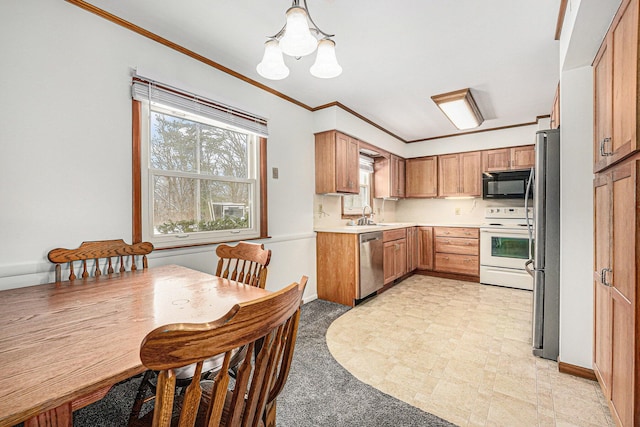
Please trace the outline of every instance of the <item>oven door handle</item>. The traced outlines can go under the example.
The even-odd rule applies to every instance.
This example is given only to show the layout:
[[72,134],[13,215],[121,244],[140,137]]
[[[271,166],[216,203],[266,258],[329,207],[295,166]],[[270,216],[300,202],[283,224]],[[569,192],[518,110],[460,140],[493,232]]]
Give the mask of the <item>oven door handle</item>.
[[503,235],[515,235],[528,237],[528,233],[526,229],[518,230],[506,230],[486,229],[480,229],[481,233],[489,233],[494,234],[498,237],[502,236]]
[[529,265],[533,264],[534,260],[532,259],[530,259],[525,262],[524,267],[527,273],[532,277],[534,277],[534,273],[533,270],[529,268]]

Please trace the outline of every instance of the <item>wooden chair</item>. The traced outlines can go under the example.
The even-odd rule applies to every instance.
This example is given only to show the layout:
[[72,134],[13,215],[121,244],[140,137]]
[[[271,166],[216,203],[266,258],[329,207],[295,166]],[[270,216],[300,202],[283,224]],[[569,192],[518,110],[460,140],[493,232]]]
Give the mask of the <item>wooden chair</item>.
[[[126,243],[121,239],[117,240],[92,241],[84,242],[76,249],[57,248],[49,251],[48,256],[49,261],[55,264],[55,282],[58,287],[62,284],[62,264],[68,264],[69,273],[68,280],[72,285],[77,278],[75,264],[80,263],[79,275],[81,280],[91,276],[98,277],[102,276],[108,279],[114,274],[119,274],[128,270],[133,271],[137,270],[139,261],[136,261],[136,257],[142,257],[141,268],[147,269],[147,255],[153,251],[153,245],[147,241],[130,245]],[[104,397],[111,387],[109,386],[95,392],[89,397],[84,397],[71,403],[74,411],[97,401]],[[89,265],[93,259],[93,266]]]
[[[215,251],[219,259],[216,271],[217,276],[265,289],[268,267],[272,251],[264,249],[264,245],[246,242],[240,242],[235,246],[220,244]],[[154,399],[156,392],[156,372],[147,370],[138,389],[134,403],[130,413],[130,424],[134,423],[139,417],[145,403]],[[190,383],[195,373],[195,364],[175,369],[176,383],[179,390],[183,389]],[[201,378],[214,374],[222,368],[223,355],[217,355],[205,361],[201,371]],[[235,349],[230,365],[232,375],[236,374],[237,366],[246,355],[247,347]]]
[[[96,278],[104,274],[111,275],[116,271],[121,273],[127,270],[127,263],[131,272],[138,269],[136,256],[142,256],[142,269],[147,268],[147,255],[153,251],[153,245],[147,241],[130,245],[126,243],[121,239],[116,240],[109,240],[84,242],[76,249],[57,248],[49,251],[48,256],[49,261],[55,264],[55,283],[62,283],[62,264],[68,263],[69,269],[69,282],[77,279],[74,264],[81,260],[81,279],[91,276],[90,270]],[[93,267],[87,265],[92,259],[94,262]]]
[[246,242],[240,242],[235,246],[231,246],[224,244],[220,244],[215,251],[219,259],[216,271],[217,276],[244,283],[264,289],[266,284],[267,268],[270,261],[271,254],[271,250],[265,250],[263,244],[258,244]]
[[[147,334],[141,344],[140,355],[142,362],[148,369],[159,371],[155,407],[151,412],[133,424],[137,426],[150,425],[157,427],[206,425],[211,426],[246,426],[273,425],[275,418],[273,411],[275,400],[282,389],[288,376],[296,340],[302,295],[308,278],[303,276],[301,281],[261,299],[235,305],[228,313],[215,321],[204,324],[174,324],[162,326]],[[196,363],[196,372],[184,395],[176,397],[176,383],[175,368]],[[246,357],[240,364],[237,376],[231,387],[229,371],[233,350],[246,345],[251,350],[246,353],[251,356],[258,343],[262,344],[254,357]],[[199,381],[204,361],[217,354],[224,354],[222,367],[212,381]]]

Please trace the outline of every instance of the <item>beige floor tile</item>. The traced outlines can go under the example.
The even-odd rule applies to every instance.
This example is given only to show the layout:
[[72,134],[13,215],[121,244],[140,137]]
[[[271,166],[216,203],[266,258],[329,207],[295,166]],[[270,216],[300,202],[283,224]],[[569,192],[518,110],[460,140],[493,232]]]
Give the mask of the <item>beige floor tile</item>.
[[509,396],[498,393],[494,393],[492,397],[491,404],[487,419],[488,425],[503,426],[517,426],[521,427],[532,426],[538,426],[538,417],[537,408],[535,404],[528,402]]
[[413,276],[378,296],[356,307],[334,321],[327,333],[327,345],[335,359],[360,380],[421,409],[461,426],[547,427],[560,426],[602,427],[614,425],[599,387],[595,382],[559,373],[556,362],[533,357],[530,346],[531,314],[531,292],[423,276]]

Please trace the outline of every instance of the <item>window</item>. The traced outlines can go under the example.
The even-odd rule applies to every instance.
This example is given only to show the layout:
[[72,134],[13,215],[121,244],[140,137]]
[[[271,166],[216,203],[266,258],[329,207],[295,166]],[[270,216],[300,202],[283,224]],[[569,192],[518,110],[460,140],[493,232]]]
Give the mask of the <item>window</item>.
[[[134,79],[134,147],[137,134],[139,141],[139,190],[136,191],[134,178],[134,197],[139,197],[139,208],[134,207],[134,241],[138,239],[152,242],[158,248],[184,246],[266,237],[266,210],[264,180],[266,165],[264,150],[264,139],[254,132],[219,120],[215,114],[209,114],[192,98],[184,105],[154,96],[155,85],[150,88]],[[134,149],[134,176],[136,158]],[[168,97],[177,96],[169,92]],[[137,121],[139,133],[135,128]],[[139,113],[135,114],[137,105]]]
[[373,159],[360,155],[360,168],[359,172],[360,190],[358,195],[343,196],[342,201],[343,216],[362,216],[363,208],[366,206],[372,206],[372,187]]

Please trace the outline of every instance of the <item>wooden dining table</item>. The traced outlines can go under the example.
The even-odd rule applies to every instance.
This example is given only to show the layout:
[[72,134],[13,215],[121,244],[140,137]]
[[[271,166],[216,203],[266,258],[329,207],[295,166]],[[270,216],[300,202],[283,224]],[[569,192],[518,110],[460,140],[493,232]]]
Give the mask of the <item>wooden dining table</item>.
[[252,300],[268,295],[268,291],[176,265],[169,265],[96,278],[77,279],[73,282],[53,283],[0,291],[0,427],[11,426],[24,421],[26,426],[72,426],[72,412],[103,397],[114,384],[145,371],[139,356],[140,343],[147,333],[162,325],[173,323],[200,323],[212,321],[222,316],[237,303]]

